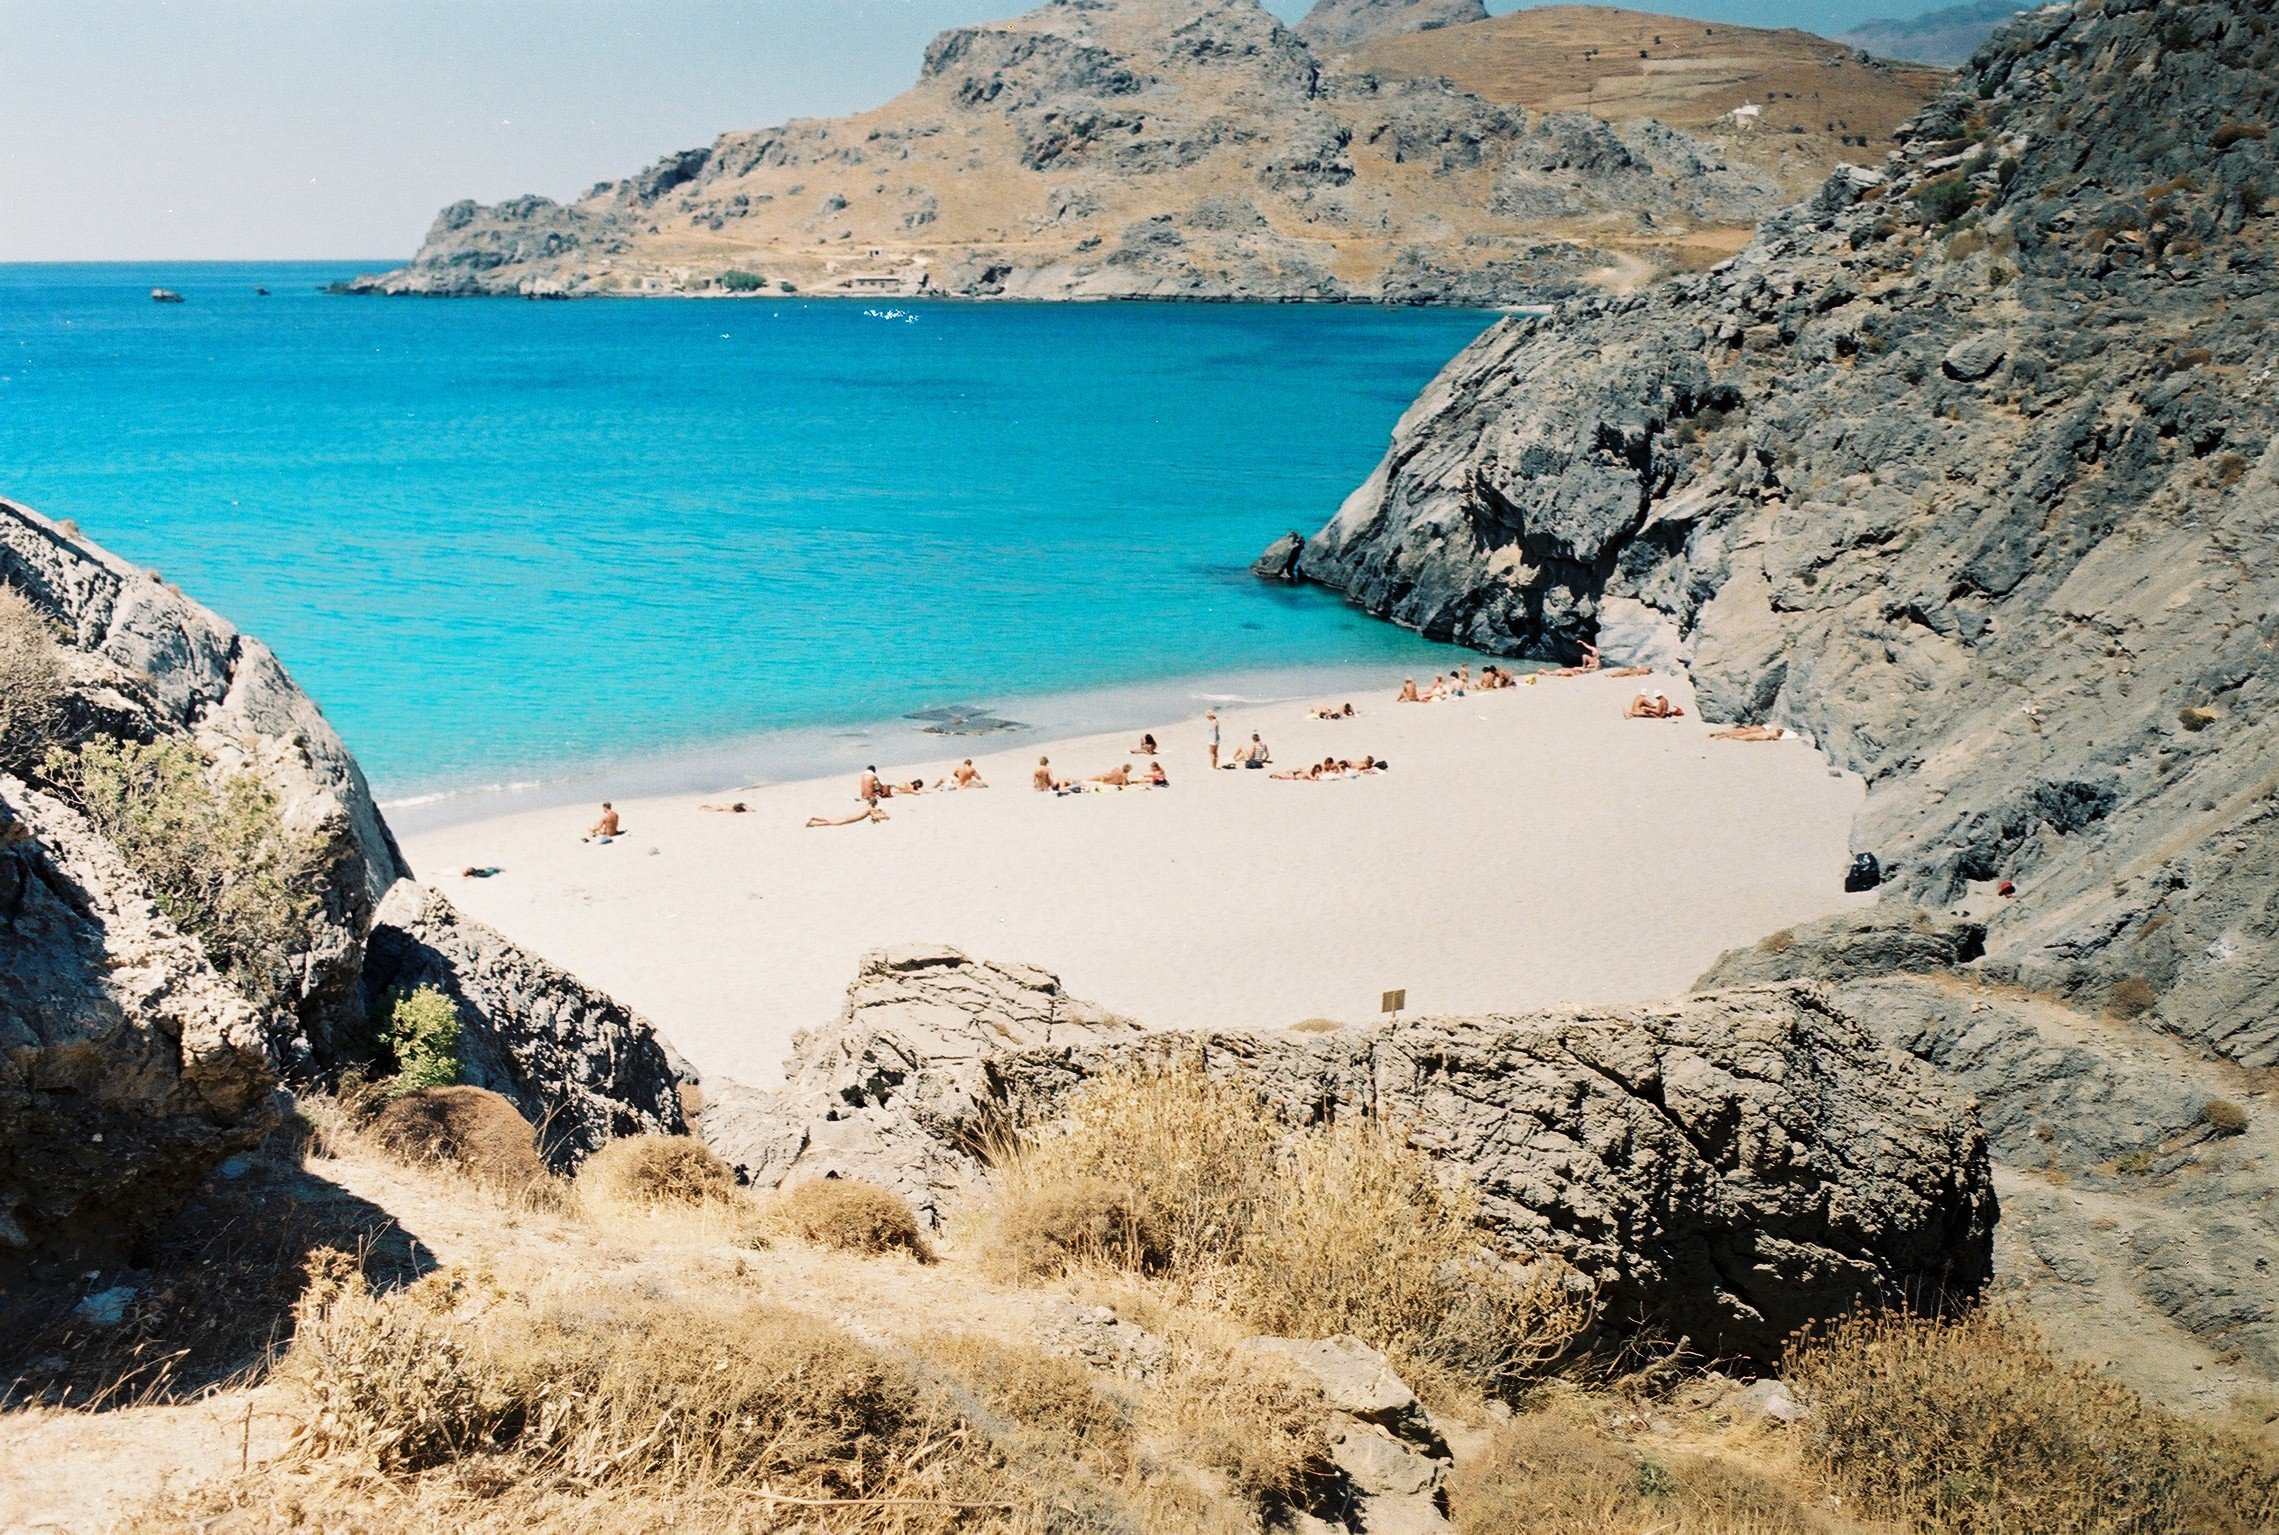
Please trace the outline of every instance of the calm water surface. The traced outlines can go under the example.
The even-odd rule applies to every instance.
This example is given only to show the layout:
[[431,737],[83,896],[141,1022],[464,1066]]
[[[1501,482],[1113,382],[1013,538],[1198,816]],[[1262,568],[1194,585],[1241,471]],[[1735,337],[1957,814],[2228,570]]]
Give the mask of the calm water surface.
[[[1450,653],[1314,593],[1266,589],[1243,568],[1276,533],[1317,527],[1374,464],[1400,411],[1490,315],[1275,306],[872,304],[801,300],[520,302],[349,299],[318,291],[346,266],[193,266],[0,266],[0,493],[80,526],[265,638],[323,706],[384,792],[398,796],[887,718],[927,704],[975,700],[1018,714],[1025,699],[1301,666],[1446,664]],[[152,304],[153,285],[180,290],[184,305]]]

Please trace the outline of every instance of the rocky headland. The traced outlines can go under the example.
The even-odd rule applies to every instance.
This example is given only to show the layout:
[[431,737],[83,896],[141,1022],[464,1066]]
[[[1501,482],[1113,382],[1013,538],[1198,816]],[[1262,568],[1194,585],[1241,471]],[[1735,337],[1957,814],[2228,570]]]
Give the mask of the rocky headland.
[[[2045,1205],[2096,1205],[2073,1170],[2094,1167],[2123,1201],[2075,1232],[2103,1255],[2053,1254],[2080,1294],[2172,1247],[2158,1228],[2195,1203],[2206,1252],[2226,1248],[2229,1214],[2273,1205],[2232,1096],[2261,1095],[2279,1056],[2279,838],[2277,541],[2278,217],[2279,20],[2262,0],[2156,6],[2108,0],[2027,13],[1994,35],[1953,90],[1912,121],[1888,162],[1839,173],[1721,268],[1496,326],[1413,405],[1378,471],[1297,555],[1295,570],[1387,618],[1492,651],[1566,660],[1583,644],[1686,666],[1710,718],[1798,728],[1871,787],[1854,844],[1884,861],[1889,901],[1960,913],[1984,934],[1923,967],[1972,992],[1878,994],[1895,1041],[1983,1085],[2018,1128],[1995,1148]],[[2258,1251],[2238,1267],[2157,1288],[2149,1309],[2270,1369],[2271,1256]],[[1781,940],[1719,978],[1842,973],[1848,948],[1889,938],[1834,932]]]
[[[1582,105],[1540,111],[1525,93],[1488,98],[1449,86],[1437,59],[1409,69],[1328,61],[1349,46],[1394,34],[1451,39],[1488,26],[1475,3],[1329,0],[1293,33],[1252,0],[1059,0],[1010,21],[948,31],[928,48],[917,85],[885,106],[852,117],[725,134],[564,204],[536,196],[445,208],[409,265],[347,284],[352,291],[391,294],[940,294],[966,297],[1255,299],[1476,304],[1541,302],[1719,258],[1781,201],[1792,144],[1778,135],[1684,133],[1650,120],[1659,98],[1601,115]],[[1874,75],[1856,59],[1848,76],[1812,63],[1830,82]],[[1909,110],[1928,93],[1913,79],[1896,87]],[[1755,63],[1723,83],[1745,91]]]

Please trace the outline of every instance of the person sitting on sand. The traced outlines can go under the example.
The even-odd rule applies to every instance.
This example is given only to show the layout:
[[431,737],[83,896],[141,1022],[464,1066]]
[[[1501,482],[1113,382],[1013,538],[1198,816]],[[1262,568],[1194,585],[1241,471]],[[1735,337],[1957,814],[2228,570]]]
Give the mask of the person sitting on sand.
[[891,818],[874,803],[861,810],[842,818],[812,817],[804,824],[807,828],[844,826],[866,822],[885,822]]
[[1419,702],[1423,701],[1413,677],[1404,680],[1402,687],[1394,701]]
[[1431,684],[1424,690],[1423,701],[1439,701],[1446,697],[1448,692],[1448,680],[1443,674],[1435,674]]
[[965,759],[951,774],[951,786],[957,789],[987,788],[988,786],[976,769],[972,759]]
[[1110,772],[1095,776],[1088,781],[1122,789],[1131,785],[1131,765],[1127,763]]
[[699,810],[716,813],[743,814],[749,813],[749,807],[745,802],[738,801],[725,805],[717,805],[708,803],[700,805]]
[[1257,732],[1253,732],[1249,741],[1237,749],[1230,767],[1237,766],[1250,769],[1263,768],[1272,761],[1270,752]]
[[1145,787],[1154,788],[1169,788],[1169,781],[1166,771],[1161,762],[1152,760],[1142,781]]
[[1631,701],[1625,712],[1626,718],[1665,719],[1681,718],[1685,710],[1674,704],[1661,692],[1650,694],[1639,692]]
[[1460,665],[1452,679],[1452,691],[1457,696],[1462,696],[1471,689],[1473,684],[1468,663]]
[[1063,787],[1063,783],[1052,772],[1049,766],[1049,757],[1040,757],[1038,765],[1032,776],[1033,788],[1040,791],[1056,791]]
[[606,844],[622,834],[619,816],[610,802],[602,802],[600,818],[590,829],[583,840]]
[[1778,741],[1786,738],[1789,732],[1780,726],[1761,725],[1744,725],[1709,733],[1709,739],[1755,742]]
[[858,782],[858,798],[874,807],[879,799],[885,797],[886,790],[883,782],[879,779],[875,765],[866,767]]
[[1151,733],[1144,733],[1135,749],[1135,755],[1156,756],[1158,749],[1156,740]]
[[1599,671],[1602,663],[1598,648],[1588,643],[1582,643],[1583,658],[1580,663],[1553,670],[1545,674],[1552,677],[1571,677],[1587,675]]

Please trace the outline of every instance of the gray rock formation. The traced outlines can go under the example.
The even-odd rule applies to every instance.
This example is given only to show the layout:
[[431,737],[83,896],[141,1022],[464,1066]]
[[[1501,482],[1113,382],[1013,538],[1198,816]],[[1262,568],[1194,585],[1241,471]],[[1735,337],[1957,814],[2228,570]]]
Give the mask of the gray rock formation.
[[1879,57],[1949,67],[1964,65],[1998,27],[2022,10],[2034,8],[2035,0],[1973,0],[1913,17],[1871,20],[1836,36],[1836,40]]
[[458,1005],[464,1031],[463,1082],[501,1094],[540,1130],[541,1150],[557,1167],[574,1162],[612,1138],[642,1133],[677,1134],[687,1129],[680,1088],[695,1085],[695,1073],[662,1041],[646,1019],[461,914],[440,893],[406,879],[383,899],[369,935],[364,975],[369,1007],[377,1011],[394,991],[432,985]]
[[74,811],[11,777],[0,774],[0,1270],[48,1254],[76,1256],[122,1254],[175,1213],[225,1156],[253,1145],[277,1122],[262,1018],[207,965],[202,950],[163,917],[133,874]]
[[295,965],[296,1016],[275,1038],[281,1058],[301,1061],[353,1047],[364,1026],[358,971],[362,936],[376,901],[406,871],[358,766],[313,702],[295,686],[270,650],[164,582],[26,508],[0,500],[0,583],[18,590],[52,621],[63,643],[71,688],[66,706],[73,738],[104,735],[144,741],[173,737],[194,743],[221,773],[252,771],[276,794],[283,821],[294,830],[323,833],[340,851],[321,889],[322,908],[315,947]]
[[1251,573],[1261,579],[1287,582],[1295,579],[1295,568],[1304,544],[1303,536],[1292,532],[1274,540],[1250,566]]
[[1188,1059],[1251,1084],[1292,1123],[1364,1109],[1405,1125],[1418,1144],[1478,1189],[1486,1227],[1515,1252],[1557,1252],[1593,1277],[1617,1326],[1649,1321],[1714,1353],[1768,1357],[1800,1323],[1859,1304],[1973,1293],[1985,1279],[1995,1210],[1983,1137],[1970,1113],[1944,1098],[1931,1072],[1882,1046],[1814,986],[1748,990],[1650,1008],[1565,1010],[1506,1017],[1422,1018],[1329,1033],[1149,1032],[1066,998],[1054,977],[1030,968],[977,963],[952,950],[913,948],[870,955],[835,1026],[798,1037],[785,1090],[716,1095],[699,1132],[752,1182],[772,1185],[790,1174],[859,1176],[899,1190],[929,1219],[983,1167],[977,1150],[994,1127],[1050,1116],[1067,1093],[1097,1073],[1152,1060]]
[[1393,1371],[1386,1356],[1348,1334],[1324,1340],[1260,1337],[1244,1340],[1241,1352],[1274,1361],[1296,1378],[1318,1388],[1329,1414],[1326,1435],[1343,1487],[1335,1490],[1336,1511],[1345,1527],[1375,1535],[1436,1535],[1449,1529],[1444,1483],[1452,1458],[1447,1445],[1413,1390]]
[[1309,46],[1322,54],[1382,37],[1482,21],[1489,15],[1482,0],[1319,0],[1294,29]]
[[[1854,845],[1882,856],[1902,902],[1984,908],[1988,971],[2099,1010],[2110,1005],[2248,1067],[2279,1065],[2279,559],[2279,393],[2279,172],[2266,126],[2279,116],[2279,35],[2262,0],[2111,4],[2025,14],[1996,35],[1952,93],[1918,115],[1887,166],[1838,174],[1814,200],[1771,217],[1734,261],[1628,297],[1572,302],[1547,319],[1508,318],[1460,356],[1408,411],[1382,464],[1300,556],[1299,573],[1420,631],[1508,654],[1568,658],[1619,610],[1689,667],[1708,718],[1793,725],[1870,785]],[[2015,881],[2016,899],[1988,902],[1994,880]]]
[[[897,100],[856,117],[729,133],[565,205],[538,197],[444,209],[410,265],[346,285],[355,292],[551,296],[612,293],[944,293],[969,297],[1355,300],[1469,304],[1550,300],[1586,290],[1591,279],[1661,261],[1690,224],[1746,222],[1784,199],[1765,174],[1728,165],[1710,144],[1645,123],[1608,125],[1489,103],[1434,79],[1381,80],[1367,73],[1324,74],[1321,59],[1254,0],[1061,0],[1009,21],[949,30],[927,49],[918,84]],[[1474,18],[1479,0],[1331,0],[1314,20],[1341,31]],[[1622,237],[1615,255],[1592,244],[1605,230]]]
[[1840,914],[1771,934],[1754,946],[1729,951],[1694,985],[1697,992],[1802,980],[1836,983],[1902,973],[1932,973],[1956,969],[1983,955],[1984,925],[1920,910],[1901,912],[1882,907],[1868,912]]

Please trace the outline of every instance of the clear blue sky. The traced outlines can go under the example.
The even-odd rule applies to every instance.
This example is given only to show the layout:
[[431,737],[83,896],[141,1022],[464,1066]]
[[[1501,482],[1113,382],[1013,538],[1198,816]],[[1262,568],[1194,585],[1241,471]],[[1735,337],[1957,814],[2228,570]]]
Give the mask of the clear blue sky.
[[[561,198],[729,129],[863,109],[910,85],[924,44],[942,28],[1026,10],[1029,0],[0,0],[0,260],[385,258],[409,255],[438,207],[466,195],[487,201],[533,191]],[[1739,23],[1839,31],[1875,15],[1920,13],[1952,0],[1663,0],[1638,7]],[[1285,19],[1302,15],[1310,0],[1266,0]]]

